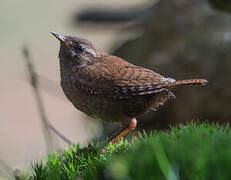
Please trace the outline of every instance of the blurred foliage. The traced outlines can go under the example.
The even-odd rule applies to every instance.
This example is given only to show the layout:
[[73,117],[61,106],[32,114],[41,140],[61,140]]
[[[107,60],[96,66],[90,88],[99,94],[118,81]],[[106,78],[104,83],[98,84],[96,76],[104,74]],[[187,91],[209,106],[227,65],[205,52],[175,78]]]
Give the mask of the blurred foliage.
[[[93,152],[87,151],[79,155],[75,154],[80,147],[74,147],[66,151],[60,156],[53,154],[49,156],[45,161],[34,163],[33,168],[34,174],[29,178],[34,179],[44,176],[39,179],[75,179],[77,174],[78,178],[89,179],[144,179],[176,179],[230,179],[231,175],[229,168],[231,165],[231,132],[228,126],[222,126],[215,124],[210,125],[205,123],[201,124],[191,123],[186,126],[172,127],[169,132],[153,132],[149,134],[144,133],[133,139],[129,144],[121,140],[119,144],[114,145],[110,144],[105,149],[109,153],[101,152]],[[96,143],[94,146],[97,147]]]
[[231,13],[231,1],[229,0],[209,0],[210,4],[211,2],[212,7],[213,7],[218,10],[221,10],[222,11]]

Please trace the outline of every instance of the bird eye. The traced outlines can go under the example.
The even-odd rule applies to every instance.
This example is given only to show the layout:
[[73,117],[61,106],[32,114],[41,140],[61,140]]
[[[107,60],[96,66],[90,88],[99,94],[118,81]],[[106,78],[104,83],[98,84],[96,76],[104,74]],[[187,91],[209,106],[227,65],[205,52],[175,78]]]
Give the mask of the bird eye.
[[84,47],[78,43],[76,43],[73,48],[75,52],[82,53],[84,51]]

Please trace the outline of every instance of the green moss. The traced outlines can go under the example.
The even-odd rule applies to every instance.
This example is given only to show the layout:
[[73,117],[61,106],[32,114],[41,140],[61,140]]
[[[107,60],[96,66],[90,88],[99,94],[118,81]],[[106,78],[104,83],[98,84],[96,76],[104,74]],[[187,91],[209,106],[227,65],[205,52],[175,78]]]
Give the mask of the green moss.
[[[170,179],[231,179],[230,166],[231,168],[231,132],[228,125],[224,127],[214,124],[199,124],[191,123],[186,126],[174,127],[168,132],[154,132],[149,134],[143,133],[129,143],[121,139],[120,144],[113,145],[111,144],[106,147],[107,153],[87,151],[79,155],[75,154],[80,147],[74,147],[65,151],[60,157],[55,154],[49,155],[47,159],[42,162],[38,162],[33,165],[33,176],[29,177],[32,179],[73,179],[78,176],[84,179]],[[94,146],[97,147],[96,143]]]

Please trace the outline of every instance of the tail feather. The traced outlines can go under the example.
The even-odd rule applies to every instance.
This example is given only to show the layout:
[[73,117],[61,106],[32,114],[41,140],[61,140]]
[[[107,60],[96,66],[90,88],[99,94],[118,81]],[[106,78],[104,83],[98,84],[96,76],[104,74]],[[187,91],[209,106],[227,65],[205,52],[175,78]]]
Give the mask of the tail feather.
[[168,87],[176,86],[189,85],[197,85],[195,84],[200,85],[205,85],[209,82],[205,79],[191,79],[187,80],[179,80],[174,82],[170,82],[167,86]]

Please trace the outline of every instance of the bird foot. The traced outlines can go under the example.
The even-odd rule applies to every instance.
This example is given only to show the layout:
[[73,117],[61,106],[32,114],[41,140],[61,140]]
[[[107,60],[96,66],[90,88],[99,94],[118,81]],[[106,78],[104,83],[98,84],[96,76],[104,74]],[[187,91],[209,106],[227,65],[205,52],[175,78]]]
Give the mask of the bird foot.
[[78,150],[76,154],[79,155],[82,153],[87,152],[91,152],[96,153],[98,150],[90,144],[86,147],[82,148],[81,148]]

